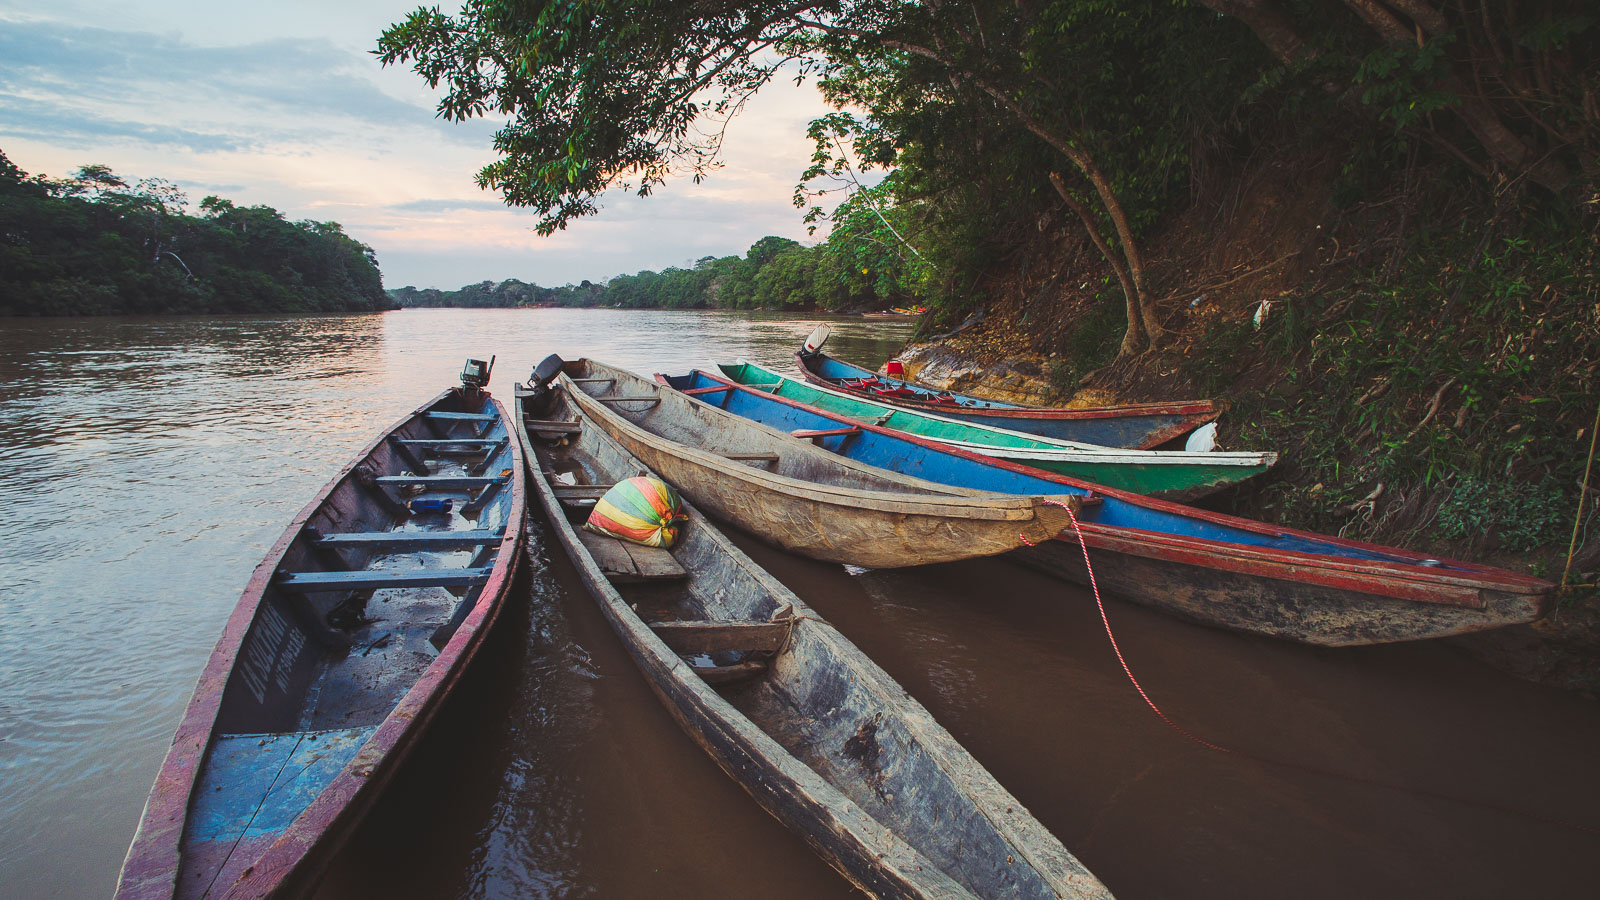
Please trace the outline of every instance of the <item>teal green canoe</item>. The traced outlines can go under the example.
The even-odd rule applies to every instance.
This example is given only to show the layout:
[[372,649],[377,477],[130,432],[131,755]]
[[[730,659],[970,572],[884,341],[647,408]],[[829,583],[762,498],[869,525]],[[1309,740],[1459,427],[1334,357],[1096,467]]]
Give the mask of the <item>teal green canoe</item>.
[[1277,459],[1273,452],[1146,451],[1110,448],[1025,434],[995,427],[951,420],[831,391],[741,360],[731,364],[716,364],[720,374],[734,382],[756,388],[842,416],[896,430],[974,452],[1114,488],[1172,500],[1191,500],[1264,473]]

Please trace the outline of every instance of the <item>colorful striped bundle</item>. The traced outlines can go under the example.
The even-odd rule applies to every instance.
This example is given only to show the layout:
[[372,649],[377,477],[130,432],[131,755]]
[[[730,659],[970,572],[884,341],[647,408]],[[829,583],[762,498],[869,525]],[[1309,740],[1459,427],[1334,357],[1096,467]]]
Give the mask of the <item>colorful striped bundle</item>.
[[616,484],[599,500],[584,526],[589,531],[647,546],[669,548],[675,543],[682,523],[688,519],[681,507],[681,501],[674,489],[654,476],[636,476]]

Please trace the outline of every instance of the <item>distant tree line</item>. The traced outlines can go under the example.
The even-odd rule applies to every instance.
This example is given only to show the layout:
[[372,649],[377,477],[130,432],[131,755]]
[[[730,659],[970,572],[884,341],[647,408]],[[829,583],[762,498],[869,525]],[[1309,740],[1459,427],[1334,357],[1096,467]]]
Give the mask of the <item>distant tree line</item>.
[[1436,0],[978,0],[963,3],[836,0],[829,2],[663,3],[656,0],[483,0],[450,15],[437,6],[419,8],[384,32],[378,46],[384,64],[409,65],[440,94],[439,114],[454,122],[487,116],[506,122],[493,139],[497,158],[477,171],[478,184],[538,213],[544,234],[597,211],[605,192],[625,188],[646,196],[675,176],[707,177],[717,163],[726,124],[762,86],[812,75],[837,111],[812,122],[817,153],[796,199],[804,202],[815,179],[872,167],[890,172],[896,188],[871,208],[909,211],[890,220],[939,274],[918,282],[942,320],[964,314],[981,301],[984,286],[1029,282],[1043,293],[1051,272],[1033,264],[1049,241],[1066,257],[1085,247],[1102,259],[1106,297],[1122,296],[1123,356],[1161,345],[1181,291],[1156,286],[1146,272],[1144,242],[1163,215],[1184,209],[1224,164],[1246,164],[1275,143],[1293,139],[1343,172],[1334,199],[1345,207],[1366,200],[1394,174],[1433,161],[1455,194],[1476,196],[1498,221],[1515,201],[1570,220],[1592,207],[1600,169],[1600,24],[1594,0],[1443,2]]
[[755,242],[743,256],[702,257],[690,268],[670,268],[614,277],[600,284],[589,281],[550,288],[515,280],[481,282],[453,291],[405,287],[389,291],[390,297],[401,307],[513,307],[534,306],[699,309],[708,308],[854,311],[920,303],[927,269],[893,234],[888,223],[905,214],[902,210],[887,209],[887,219],[854,198],[834,216],[834,228],[827,241],[809,247],[787,238],[768,236]]
[[0,316],[20,316],[373,311],[394,307],[383,291],[378,264],[371,248],[345,234],[337,222],[290,221],[268,206],[239,207],[224,198],[209,195],[199,203],[198,215],[187,214],[188,200],[174,184],[158,177],[130,181],[102,165],[84,165],[73,176],[59,180],[25,174],[0,151]]

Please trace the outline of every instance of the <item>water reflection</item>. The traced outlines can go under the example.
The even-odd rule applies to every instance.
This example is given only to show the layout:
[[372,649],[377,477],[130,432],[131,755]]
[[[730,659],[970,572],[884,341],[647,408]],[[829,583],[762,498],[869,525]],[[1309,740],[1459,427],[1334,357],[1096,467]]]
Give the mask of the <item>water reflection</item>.
[[[733,883],[775,900],[816,900],[854,896],[851,888],[762,810],[684,735],[650,691],[558,548],[547,547],[541,522],[533,522],[533,570],[527,589],[529,611],[504,622],[462,689],[340,859],[319,893],[323,898],[385,896],[641,897],[690,900],[725,892]],[[427,858],[425,872],[395,861]]]
[[[12,893],[108,894],[155,771],[201,667],[251,571],[294,512],[376,432],[454,381],[463,358],[498,355],[494,386],[503,392],[546,353],[598,356],[644,373],[740,355],[782,366],[814,322],[760,314],[554,310],[421,310],[351,317],[235,317],[6,320],[0,326],[0,535],[0,805],[0,879]],[[903,323],[842,322],[837,340],[857,356],[887,358],[909,330]],[[511,821],[502,851],[474,843],[472,851],[511,865],[520,824]],[[594,704],[578,701],[553,711],[580,715]]]
[[[1598,825],[1600,713],[1593,704],[1504,678],[1439,643],[1326,652],[1197,628],[1126,602],[1107,606],[1125,655],[1159,704],[1200,735],[1256,755],[1221,755],[1192,743],[1154,717],[1125,678],[1088,592],[994,560],[855,574],[743,541],[751,553],[900,682],[1120,897],[1556,896],[1586,892],[1599,839],[1549,820]],[[548,352],[594,356],[647,375],[741,355],[784,370],[814,320],[709,312],[436,310],[347,318],[20,321],[0,323],[0,713],[0,882],[7,896],[106,895],[190,688],[251,570],[294,512],[373,435],[451,381],[466,356],[498,355],[494,386],[503,393]],[[773,899],[850,896],[849,888],[687,740],[642,679],[561,555],[542,551],[478,664],[331,874],[329,896],[697,897],[734,890]],[[876,366],[910,332],[906,323],[837,320],[831,351]]]

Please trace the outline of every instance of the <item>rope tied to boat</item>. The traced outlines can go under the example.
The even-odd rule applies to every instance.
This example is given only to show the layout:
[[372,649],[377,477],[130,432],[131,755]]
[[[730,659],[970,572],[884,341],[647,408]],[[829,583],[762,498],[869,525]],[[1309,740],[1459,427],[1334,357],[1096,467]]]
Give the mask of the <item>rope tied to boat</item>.
[[[1231,749],[1207,741],[1195,735],[1174,721],[1157,706],[1132,671],[1113,633],[1088,552],[1088,547],[1075,512],[1070,504],[1048,498],[1043,502],[1061,507],[1067,511],[1081,549],[1091,589],[1110,644],[1126,676],[1149,708],[1168,725],[1189,739],[1210,749],[1225,753],[1234,753]],[[1023,541],[1034,546],[1024,536]]]
[[[1070,505],[1046,498],[1045,502],[1066,508],[1081,548],[1090,585],[1109,641],[1125,674],[1149,708],[1169,726],[1190,740],[1206,748],[1258,763],[1351,782],[1426,798],[1450,802],[1536,821],[1592,835],[1600,835],[1600,828],[1516,808],[1389,782],[1325,768],[1264,756],[1219,745],[1198,737],[1165,714],[1154,702],[1129,667],[1111,628],[1078,519]],[[1035,545],[1023,536],[1023,541],[1030,546]]]
[[771,656],[775,659],[787,652],[793,642],[796,627],[800,621],[811,621],[827,624],[825,620],[817,616],[808,614],[795,614],[793,604],[786,604],[783,608],[774,612],[768,621],[786,623],[790,627],[786,630],[783,643]]

